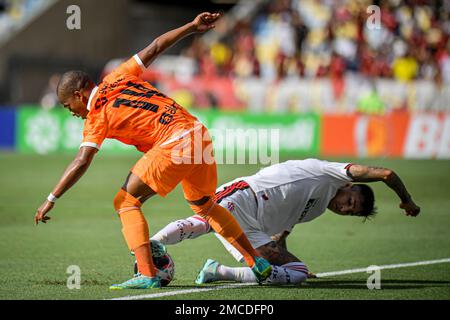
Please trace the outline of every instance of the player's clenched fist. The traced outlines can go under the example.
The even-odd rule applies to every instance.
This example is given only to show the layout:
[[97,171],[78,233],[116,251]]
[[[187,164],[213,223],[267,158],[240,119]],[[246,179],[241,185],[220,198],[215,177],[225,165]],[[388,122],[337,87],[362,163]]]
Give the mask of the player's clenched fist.
[[412,200],[410,200],[407,202],[401,203],[399,207],[402,209],[404,209],[407,216],[417,216],[420,212],[420,207],[415,204]]
[[213,13],[206,12],[199,14],[192,22],[193,27],[195,28],[195,32],[204,32],[214,28],[215,27],[214,22],[218,20],[221,17],[220,13]]
[[51,218],[46,216],[47,213],[53,208],[54,204],[54,203],[49,201],[45,201],[38,210],[35,216],[35,225],[37,225],[40,220],[42,223],[46,223],[48,219],[49,221]]

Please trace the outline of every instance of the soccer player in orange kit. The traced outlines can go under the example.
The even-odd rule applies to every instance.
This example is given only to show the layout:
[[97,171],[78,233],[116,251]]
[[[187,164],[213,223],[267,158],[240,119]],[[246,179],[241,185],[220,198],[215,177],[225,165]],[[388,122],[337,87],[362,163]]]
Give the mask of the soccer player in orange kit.
[[[35,225],[40,221],[45,223],[51,218],[46,215],[54,207],[55,201],[77,182],[86,171],[105,138],[112,138],[134,146],[145,155],[134,165],[125,182],[114,199],[114,205],[122,224],[122,232],[130,250],[134,251],[140,275],[120,284],[111,286],[110,289],[136,289],[159,288],[161,284],[152,260],[152,254],[149,242],[149,228],[141,210],[142,204],[156,193],[164,197],[181,182],[185,198],[194,212],[202,216],[210,223],[214,230],[225,238],[243,254],[247,265],[251,267],[257,278],[261,281],[271,274],[271,265],[255,251],[233,216],[225,209],[213,202],[217,181],[216,165],[212,153],[212,143],[206,128],[193,116],[174,101],[140,78],[141,74],[159,54],[179,40],[192,33],[211,30],[221,14],[204,12],[198,15],[192,22],[159,36],[151,44],[106,76],[98,86],[83,71],[70,71],[63,75],[57,88],[57,92],[60,102],[76,116],[86,119],[83,131],[83,141],[76,157],[66,170],[52,192],[38,210],[35,216]],[[191,150],[180,157],[174,157],[177,149]],[[199,130],[202,140],[194,139]],[[199,150],[201,155],[199,162],[196,156]]]

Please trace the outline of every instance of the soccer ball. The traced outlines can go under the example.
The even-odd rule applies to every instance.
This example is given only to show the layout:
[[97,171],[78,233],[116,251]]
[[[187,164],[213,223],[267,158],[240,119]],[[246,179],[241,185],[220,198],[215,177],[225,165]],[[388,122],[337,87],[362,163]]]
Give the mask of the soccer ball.
[[[161,279],[161,286],[164,287],[166,286],[173,280],[175,271],[175,265],[173,260],[171,256],[166,252],[164,255],[157,257],[153,256],[153,262],[158,271],[157,274]],[[135,260],[134,269],[134,273],[137,274],[138,272],[137,262]]]

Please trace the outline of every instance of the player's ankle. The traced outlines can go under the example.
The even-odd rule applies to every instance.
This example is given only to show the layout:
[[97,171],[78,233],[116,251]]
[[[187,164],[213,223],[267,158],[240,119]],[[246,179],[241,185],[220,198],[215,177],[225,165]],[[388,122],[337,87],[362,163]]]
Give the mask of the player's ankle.
[[251,268],[253,268],[256,262],[256,261],[255,257],[249,254],[249,255],[244,256],[244,260],[246,265]]
[[157,273],[156,275],[156,272],[152,272],[148,270],[142,270],[144,271],[140,272],[140,275],[152,278],[155,277],[156,277]]
[[156,275],[148,274],[150,273],[144,274],[142,273],[139,275],[144,276],[149,278],[153,278],[157,276]]
[[236,275],[235,268],[231,267],[228,267],[220,264],[217,266],[216,273],[216,279],[219,280],[228,280],[235,281],[237,280]]

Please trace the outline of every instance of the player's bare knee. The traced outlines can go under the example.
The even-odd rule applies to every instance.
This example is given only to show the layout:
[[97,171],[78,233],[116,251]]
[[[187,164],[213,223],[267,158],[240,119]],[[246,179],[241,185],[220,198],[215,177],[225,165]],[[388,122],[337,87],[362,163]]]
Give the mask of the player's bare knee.
[[135,198],[142,204],[157,193],[150,187],[139,177],[131,172],[130,172],[125,181],[122,187],[122,189],[131,195]]

